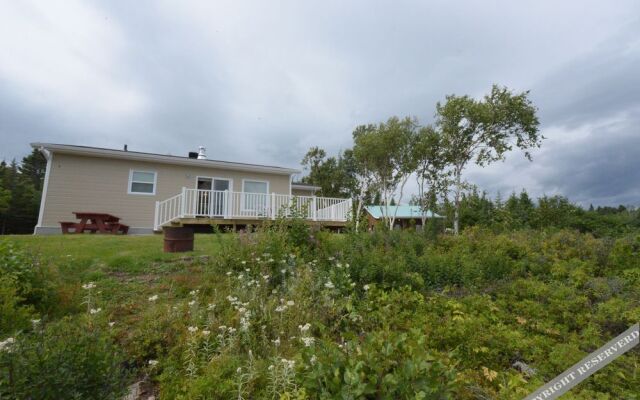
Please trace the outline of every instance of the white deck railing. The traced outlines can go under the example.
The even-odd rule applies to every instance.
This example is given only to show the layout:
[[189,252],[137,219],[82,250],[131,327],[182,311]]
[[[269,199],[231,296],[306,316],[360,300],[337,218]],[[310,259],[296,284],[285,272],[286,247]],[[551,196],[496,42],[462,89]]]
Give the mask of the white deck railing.
[[183,188],[181,193],[163,201],[156,202],[154,229],[159,230],[164,225],[182,218],[207,217],[221,219],[271,219],[296,216],[313,221],[321,221],[344,222],[348,220],[352,205],[352,199],[331,198],[310,196],[297,196],[277,194],[268,194],[192,189]]

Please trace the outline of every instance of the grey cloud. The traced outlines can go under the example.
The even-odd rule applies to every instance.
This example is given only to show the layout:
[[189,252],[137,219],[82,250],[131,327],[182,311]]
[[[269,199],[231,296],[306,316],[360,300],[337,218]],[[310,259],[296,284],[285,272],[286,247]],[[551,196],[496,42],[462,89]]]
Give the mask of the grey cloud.
[[[594,0],[587,2],[535,2],[525,6],[516,2],[385,2],[353,1],[256,3],[187,1],[176,8],[168,3],[147,1],[92,4],[88,15],[103,26],[89,49],[62,35],[63,56],[80,55],[76,61],[93,65],[109,88],[112,80],[142,99],[133,113],[110,114],[99,107],[87,113],[82,103],[92,96],[79,78],[61,77],[58,85],[66,85],[77,98],[77,107],[52,100],[45,102],[3,73],[3,63],[9,60],[0,39],[0,158],[20,157],[28,151],[27,142],[38,140],[120,148],[125,143],[135,150],[181,154],[205,144],[213,158],[296,166],[308,148],[317,145],[334,153],[351,145],[351,132],[356,125],[384,120],[392,115],[414,115],[427,124],[432,119],[435,103],[451,93],[481,96],[495,82],[520,90],[532,89],[532,97],[540,109],[543,133],[550,137],[531,164],[514,152],[506,162],[482,169],[470,167],[466,178],[492,193],[516,191],[525,186],[534,194],[561,192],[579,201],[638,202],[638,194],[624,189],[624,182],[616,182],[620,173],[637,167],[632,144],[636,144],[640,81],[639,2],[622,0],[614,8]],[[616,163],[604,157],[587,158],[590,149],[616,153]],[[11,35],[20,42],[23,27],[39,23],[28,18]],[[583,175],[571,166],[574,161],[593,171]],[[67,22],[75,23],[76,14],[70,9]],[[623,121],[605,126],[603,121]],[[106,43],[111,52],[100,51]]]

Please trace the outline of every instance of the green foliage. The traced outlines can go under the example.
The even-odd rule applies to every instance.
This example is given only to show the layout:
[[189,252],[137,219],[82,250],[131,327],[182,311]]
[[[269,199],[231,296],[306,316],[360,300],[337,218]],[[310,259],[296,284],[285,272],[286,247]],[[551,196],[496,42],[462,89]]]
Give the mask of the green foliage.
[[121,366],[124,360],[119,350],[102,330],[89,321],[81,319],[65,319],[40,327],[41,322],[36,324],[32,332],[18,335],[9,350],[0,352],[0,392],[1,398],[16,399],[114,399],[124,394],[127,375]]
[[34,149],[31,154],[23,158],[19,165],[15,160],[8,166],[4,161],[0,162],[0,234],[17,233],[32,233],[37,221],[46,164],[45,158],[39,151]]
[[[118,365],[126,365],[139,377],[148,376],[160,398],[190,399],[207,398],[303,399],[332,398],[391,398],[520,399],[640,319],[640,275],[637,262],[638,236],[632,234],[616,239],[600,238],[573,230],[514,230],[474,227],[457,236],[441,235],[429,238],[417,232],[381,231],[338,235],[326,232],[291,234],[285,225],[276,224],[243,234],[197,235],[195,255],[159,255],[162,237],[124,238],[63,237],[46,249],[44,257],[66,272],[55,285],[78,304],[90,294],[81,286],[91,280],[97,285],[91,292],[90,307],[65,308],[76,314],[56,327],[79,337],[97,335],[121,349],[124,357]],[[636,373],[638,354],[632,351],[622,356],[571,391],[574,398],[633,398],[640,381]],[[20,341],[35,342],[39,331],[27,320],[35,315],[26,309],[14,318],[14,331],[1,334],[2,342],[10,335]],[[52,338],[52,354],[67,365],[83,365],[74,343]],[[91,387],[94,377],[64,387],[72,393]],[[77,341],[103,359],[102,350],[83,338]],[[89,258],[83,258],[81,242],[95,249]],[[41,238],[19,238],[23,248]],[[105,386],[125,388],[126,382],[114,383],[106,379]],[[103,309],[94,315],[83,310],[97,307]],[[54,314],[44,313],[42,319],[55,319]],[[54,370],[52,381],[63,382]],[[511,205],[522,216],[522,208]]]

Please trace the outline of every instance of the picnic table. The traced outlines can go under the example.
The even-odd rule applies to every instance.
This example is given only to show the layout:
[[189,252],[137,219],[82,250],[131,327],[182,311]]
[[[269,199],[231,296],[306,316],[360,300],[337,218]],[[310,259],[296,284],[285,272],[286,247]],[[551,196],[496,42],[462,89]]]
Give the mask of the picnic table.
[[[123,234],[127,234],[130,226],[120,223],[119,217],[107,213],[91,212],[72,212],[80,222],[60,221],[63,234],[76,233],[83,233],[87,231],[94,233],[116,234],[120,232]],[[70,232],[72,228],[74,232]]]

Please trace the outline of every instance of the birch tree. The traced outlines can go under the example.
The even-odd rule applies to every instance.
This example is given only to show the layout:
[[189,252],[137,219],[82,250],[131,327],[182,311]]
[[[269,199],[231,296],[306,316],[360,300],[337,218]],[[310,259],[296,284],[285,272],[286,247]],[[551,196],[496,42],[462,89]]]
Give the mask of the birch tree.
[[356,129],[353,134],[354,142],[354,156],[360,167],[366,174],[369,180],[381,193],[383,204],[383,218],[392,230],[397,212],[397,206],[392,215],[389,211],[390,202],[394,194],[399,191],[398,204],[402,201],[405,185],[415,168],[412,148],[415,142],[415,132],[418,122],[413,118],[404,118],[392,117],[386,122],[375,125],[362,126]]
[[537,109],[530,100],[528,91],[516,94],[505,87],[494,85],[490,93],[480,101],[467,96],[448,95],[444,104],[438,103],[436,107],[436,126],[441,133],[447,161],[452,167],[454,191],[454,233],[459,234],[460,195],[463,188],[462,173],[470,161],[474,161],[477,165],[483,166],[505,158],[506,153],[516,147],[523,150],[526,158],[531,161],[530,149],[539,147],[543,138],[538,129],[539,123],[536,113]]
[[419,128],[413,148],[414,160],[416,169],[415,173],[418,187],[418,193],[417,198],[422,214],[421,218],[423,228],[426,223],[427,213],[429,210],[433,211],[436,200],[440,195],[444,195],[449,184],[447,171],[445,171],[446,165],[442,144],[442,139],[440,133],[430,126]]

